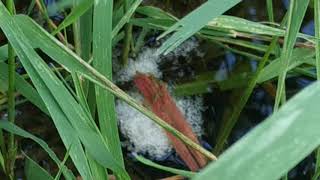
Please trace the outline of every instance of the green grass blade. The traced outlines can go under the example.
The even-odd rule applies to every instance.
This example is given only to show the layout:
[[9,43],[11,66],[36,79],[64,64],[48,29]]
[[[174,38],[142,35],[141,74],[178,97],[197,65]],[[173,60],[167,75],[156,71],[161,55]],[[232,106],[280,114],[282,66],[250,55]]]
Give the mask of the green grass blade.
[[277,110],[280,104],[281,96],[282,95],[285,88],[285,80],[289,63],[289,58],[291,57],[292,53],[298,34],[301,25],[306,11],[309,3],[309,0],[300,1],[294,0],[295,1],[290,1],[290,7],[289,11],[287,28],[284,41],[284,45],[281,53],[281,57],[280,59],[282,70],[283,70],[279,76],[278,80],[277,93],[274,106],[275,110]]
[[131,6],[126,12],[120,20],[113,29],[112,32],[112,37],[115,37],[119,32],[122,27],[128,22],[129,22],[130,19],[132,15],[138,7],[142,1],[143,0],[135,0],[131,5]]
[[171,27],[165,32],[160,36],[160,38],[176,30],[178,30],[162,45],[160,49],[160,53],[164,52],[166,54],[178,46],[184,41],[197,32],[202,28],[209,22],[240,2],[242,0],[230,0],[226,1],[216,0],[210,0],[205,3],[178,22]]
[[[129,176],[119,162],[114,159],[111,154],[109,149],[93,121],[89,116],[85,108],[78,104],[63,84],[53,73],[45,63],[36,53],[27,42],[26,38],[13,18],[6,16],[5,11],[1,9],[4,16],[4,20],[0,21],[0,25],[7,36],[10,42],[14,44],[14,47],[22,63],[29,74],[40,95],[44,101],[53,119],[56,120],[61,118],[66,119],[71,124],[74,129],[73,133],[78,136],[86,149],[94,158],[98,162],[106,168],[108,168],[119,175],[119,178],[128,179]],[[24,38],[24,42],[20,40]]]
[[[318,0],[314,0],[314,12],[315,30],[315,35],[316,41],[315,45],[316,59],[316,66],[317,78],[318,82],[320,79],[320,1]],[[316,152],[316,160],[315,175],[313,176],[313,180],[315,180],[319,178],[320,174],[320,148],[319,146]]]
[[[94,3],[93,30],[93,62],[95,69],[112,81],[112,22],[113,2],[106,0],[101,0]],[[97,107],[99,119],[99,125],[102,135],[105,139],[109,147],[112,154],[118,162],[124,166],[121,148],[115,111],[115,107],[114,96],[110,93],[105,91],[101,87],[95,86],[96,93],[96,97]]]
[[143,15],[156,19],[164,19],[175,20],[179,20],[176,17],[166,12],[159,8],[152,6],[144,6],[137,8],[136,12]]
[[30,180],[41,180],[39,179],[46,180],[54,180],[54,178],[44,169],[29,157],[26,155],[24,156],[26,157],[25,164],[25,174],[27,179]]
[[[272,27],[267,25],[237,17],[225,15],[222,15],[210,21],[198,32],[203,38],[207,38],[211,36],[215,38],[220,37],[245,37],[258,38],[259,36],[252,37],[252,35],[260,35],[260,38],[266,38],[263,36],[284,36],[286,31],[281,28],[277,27]],[[131,23],[135,25],[153,29],[163,30],[167,30],[178,20],[175,17],[159,9],[152,7],[147,6],[137,8],[137,13],[147,16],[146,18],[135,18],[131,20]],[[299,32],[298,37],[306,40],[313,43],[315,37],[300,33]]]
[[266,0],[267,5],[267,9],[268,19],[270,22],[274,22],[273,6],[273,0]]
[[[272,40],[267,50],[259,64],[255,73],[251,80],[249,82],[247,87],[239,98],[234,106],[233,110],[231,114],[220,128],[217,139],[217,142],[215,146],[214,151],[216,153],[220,153],[224,148],[225,143],[228,138],[238,119],[241,113],[253,91],[257,83],[258,78],[260,74],[268,60],[271,53],[276,47],[278,41],[278,37],[276,35]],[[285,16],[282,21],[282,26],[286,21],[286,16]]]
[[64,167],[66,162],[70,155],[70,151],[71,147],[69,147],[65,155],[63,160],[59,166],[59,170],[57,174],[54,179],[55,180],[59,180],[63,171],[63,168],[61,167]]
[[180,175],[185,177],[190,178],[194,177],[196,174],[196,173],[189,171],[182,170],[169,167],[165,166],[152,162],[152,161],[145,158],[143,156],[135,155],[135,158],[140,162],[144,164],[161,170],[175,174]]
[[[79,142],[78,137],[80,137],[85,146],[89,148],[90,153],[94,154],[97,159],[101,160],[103,165],[116,171],[121,171],[121,168],[117,167],[117,162],[112,161],[104,144],[96,133],[92,132],[92,128],[87,124],[85,112],[74,101],[71,96],[63,85],[47,66],[27,43],[26,38],[13,19],[6,12],[1,3],[0,4],[0,12],[2,17],[0,21],[0,25],[3,30],[9,39],[14,45],[14,47],[22,63],[30,76],[40,95],[43,99],[54,121],[60,135],[67,148],[72,144],[75,144],[70,154],[81,175],[85,179],[92,179],[85,156],[82,150],[82,146]],[[99,151],[98,152],[93,149],[98,146]],[[69,121],[74,128],[70,127]],[[20,40],[24,38],[24,42]]]
[[5,167],[4,158],[2,154],[2,151],[0,151],[0,165],[3,172],[5,172]]
[[[2,129],[9,132],[22,137],[27,138],[32,140],[41,146],[41,148],[45,150],[48,154],[49,156],[56,164],[58,167],[61,163],[61,162],[54,152],[52,151],[46,143],[46,142],[39,138],[31,134],[17,126],[7,121],[0,121],[0,129]],[[62,167],[62,171],[66,177],[74,176],[68,171],[67,167],[63,166]]]
[[[315,64],[315,60],[314,58],[315,54],[314,50],[311,49],[297,48],[292,51],[292,54],[288,60],[288,66],[286,70],[289,71],[300,65],[305,63],[310,64]],[[281,66],[281,60],[282,59],[278,58],[274,60],[264,68],[259,76],[258,81],[258,83],[261,83],[271,79],[279,76],[283,70]]]
[[[48,111],[45,106],[42,100],[36,90],[22,77],[17,72],[15,76],[16,86],[16,90],[20,93],[32,103],[38,107],[40,109],[47,114],[48,114]],[[0,81],[4,84],[8,84],[8,74],[7,70],[8,66],[6,63],[0,62]]]
[[72,9],[72,10],[68,15],[52,33],[53,35],[59,32],[63,29],[67,27],[77,21],[79,18],[81,16],[91,8],[94,1],[92,0],[82,0],[79,4]]
[[316,41],[315,45],[316,59],[317,75],[317,79],[320,80],[320,4],[319,0],[314,0],[314,9],[315,27],[315,35]]
[[8,45],[4,45],[0,47],[0,62],[7,60],[8,56]]
[[320,82],[316,82],[303,90],[298,94],[287,102],[281,109],[251,131],[244,137],[222,154],[216,162],[211,164],[196,176],[193,180],[200,180],[204,179],[219,180],[241,179],[250,180],[274,180],[278,179],[296,165],[300,161],[311,153],[320,143],[320,134],[319,127],[320,125],[318,111],[319,111],[318,104],[320,100]]

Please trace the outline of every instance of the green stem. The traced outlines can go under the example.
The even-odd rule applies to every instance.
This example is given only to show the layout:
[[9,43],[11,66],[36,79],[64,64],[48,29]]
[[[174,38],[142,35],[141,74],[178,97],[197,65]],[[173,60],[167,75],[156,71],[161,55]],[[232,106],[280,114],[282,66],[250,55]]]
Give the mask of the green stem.
[[[8,76],[9,81],[8,88],[8,120],[13,123],[15,122],[15,59],[14,50],[10,44],[8,44],[8,63],[9,69],[8,67],[8,72],[9,78]],[[6,171],[7,175],[10,179],[14,179],[14,167],[16,151],[16,145],[15,143],[14,134],[10,133],[9,136],[8,145],[8,149],[6,159]],[[14,14],[15,9],[14,8],[14,4],[13,0],[7,0],[6,3],[8,10],[11,14]]]
[[274,22],[273,6],[273,1],[271,0],[267,0],[266,3],[267,3],[267,7],[268,19],[270,22]]
[[[220,128],[217,139],[217,143],[214,149],[214,154],[219,154],[223,149],[226,141],[230,134],[238,119],[252,92],[257,83],[258,79],[258,78],[270,56],[272,52],[277,45],[278,39],[278,37],[274,37],[271,42],[271,43],[259,64],[256,72],[254,76],[250,81],[248,86],[245,90],[243,94],[239,99],[236,104],[231,115],[227,120],[224,125]],[[286,21],[287,17],[286,15],[283,19],[283,23],[284,22]]]
[[[124,66],[126,66],[128,62],[128,59],[130,50],[130,46],[132,38],[132,25],[130,24],[126,24],[125,29],[124,48],[123,46],[122,62]],[[124,14],[128,11],[129,7],[129,0],[124,0]]]

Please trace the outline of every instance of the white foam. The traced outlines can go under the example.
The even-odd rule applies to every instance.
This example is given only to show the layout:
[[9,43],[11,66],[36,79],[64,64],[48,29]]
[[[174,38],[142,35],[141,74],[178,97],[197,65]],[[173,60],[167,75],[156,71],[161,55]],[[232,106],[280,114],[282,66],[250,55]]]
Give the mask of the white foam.
[[[155,77],[161,79],[162,77],[162,73],[159,68],[159,63],[165,58],[172,57],[170,58],[181,57],[187,57],[191,51],[196,49],[199,45],[198,41],[194,38],[190,38],[190,39],[186,41],[177,48],[165,56],[162,56],[158,54],[157,48],[142,48],[142,49],[139,55],[135,58],[130,58],[128,59],[128,63],[126,67],[122,69],[119,68],[117,64],[114,64],[114,65],[116,72],[116,76],[114,77],[114,81],[117,82],[127,82],[133,79],[133,78],[137,72],[151,74]],[[201,56],[201,52],[197,50],[196,53],[197,55]],[[119,62],[116,60],[114,60],[114,62]]]
[[[148,154],[156,159],[164,156],[172,150],[172,146],[166,135],[165,131],[148,118],[138,111],[128,105],[124,101],[116,100],[116,108],[118,120],[121,132],[128,140],[122,143],[130,150],[135,153],[139,153]],[[166,56],[158,56],[156,48],[143,48],[140,54],[134,59],[130,58],[127,67],[122,69],[118,69],[119,66],[113,65],[116,69],[116,73],[114,78],[116,82],[127,82],[132,80],[137,71],[143,73],[151,74],[158,79],[162,79],[162,73],[158,66],[164,58],[166,58],[187,57],[194,49],[198,47],[198,42],[195,38],[191,38]],[[203,105],[202,97],[185,97],[175,98],[177,105],[188,121],[196,135],[201,136],[203,133],[202,127],[203,123],[202,117]],[[142,103],[142,98],[140,94],[132,91],[128,91],[129,95]],[[195,52],[198,54],[201,52],[197,51]],[[172,87],[168,86],[170,90]]]
[[[116,108],[118,120],[122,134],[128,138],[129,143],[125,143],[129,150],[133,152],[140,153],[148,153],[152,157],[156,158],[160,158],[170,152],[172,148],[170,143],[164,131],[151,120],[147,117],[135,109],[131,107],[124,102],[119,100],[117,100],[116,104]],[[139,99],[141,95],[130,93],[130,95],[134,95],[135,98]]]
[[131,58],[129,58],[128,62],[127,67],[118,71],[115,78],[116,82],[126,82],[132,80],[134,76],[135,76],[137,72],[151,74],[157,78],[161,78],[162,77],[162,73],[159,69],[158,64],[159,58],[157,54],[156,53],[156,49],[148,48],[144,48],[143,50],[138,56],[135,60]]
[[[131,151],[137,153],[149,154],[152,157],[156,158],[160,158],[169,153],[172,149],[170,142],[165,133],[163,129],[161,128],[150,119],[135,109],[131,107],[121,100],[117,100],[116,104],[116,108],[120,129],[123,135],[130,141],[123,144]],[[176,104],[186,118],[188,122],[197,136],[201,136],[203,132],[202,126],[203,122],[202,118],[203,104],[202,98],[198,96],[194,98],[190,97],[177,98]],[[134,97],[141,102],[142,97],[136,93],[128,93],[133,97]]]

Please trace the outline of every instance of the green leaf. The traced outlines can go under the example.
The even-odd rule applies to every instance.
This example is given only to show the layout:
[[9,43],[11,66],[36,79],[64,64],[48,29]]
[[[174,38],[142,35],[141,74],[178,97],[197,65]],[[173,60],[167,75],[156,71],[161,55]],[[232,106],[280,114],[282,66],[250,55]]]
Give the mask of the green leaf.
[[276,99],[275,97],[275,102],[274,109],[277,110],[280,104],[280,100],[285,90],[285,80],[289,65],[289,58],[291,57],[292,53],[298,34],[301,25],[307,9],[308,8],[309,0],[306,0],[302,1],[290,1],[289,15],[288,20],[287,28],[285,36],[283,48],[282,50],[280,59],[282,71],[279,76],[278,81]]
[[26,155],[24,156],[26,157],[25,164],[25,174],[27,179],[30,180],[54,180],[54,178],[44,169],[29,157]]
[[0,47],[0,62],[7,60],[8,56],[8,45],[4,45]]
[[160,49],[160,53],[164,52],[166,54],[178,46],[184,41],[197,32],[202,28],[209,22],[240,2],[242,0],[230,0],[226,1],[216,0],[209,0],[198,8],[189,14],[181,20],[172,26],[165,32],[160,36],[160,38],[176,30],[178,30],[162,45]]
[[133,2],[131,6],[128,10],[119,21],[117,25],[113,28],[112,33],[112,37],[115,37],[119,32],[122,27],[128,22],[129,22],[130,19],[132,15],[138,7],[142,1],[143,0],[135,0],[134,3]]
[[144,164],[161,170],[169,172],[175,174],[190,178],[194,177],[196,174],[196,173],[189,171],[182,170],[169,167],[157,164],[143,157],[144,156],[135,155],[135,158],[140,162]]
[[[32,140],[41,146],[41,148],[45,150],[48,154],[51,159],[55,162],[57,166],[60,166],[61,162],[54,152],[52,151],[46,143],[46,142],[39,138],[33,135],[22,129],[14,124],[7,121],[2,120],[1,122],[0,120],[0,129],[2,129],[9,132],[22,137],[31,139]],[[69,178],[73,176],[66,166],[61,166],[63,174],[64,172],[65,177]]]
[[[35,89],[22,77],[17,72],[15,75],[15,80],[16,84],[15,86],[17,91],[23,95],[26,98],[40,109],[47,114],[48,114],[48,111],[45,106],[41,98]],[[5,91],[7,90],[8,78],[8,73],[7,68],[8,70],[8,66],[6,63],[2,62],[0,62],[0,82],[5,85],[4,89]]]
[[152,6],[145,6],[137,8],[136,12],[143,15],[156,19],[165,19],[174,20],[178,20],[177,18],[170,14],[166,12],[159,8]]
[[94,1],[92,0],[82,0],[79,4],[72,9],[72,10],[68,15],[52,33],[53,35],[59,32],[63,29],[74,23],[74,22],[78,20],[78,18],[84,14],[92,5]]
[[278,179],[292,168],[305,157],[311,153],[320,143],[320,133],[319,129],[320,125],[318,111],[318,104],[320,100],[320,82],[316,82],[305,89],[291,99],[277,112],[260,124],[222,154],[216,162],[212,163],[195,177],[194,180],[200,180],[204,179],[219,180],[241,179],[250,180],[274,180]]
[[[300,66],[300,65],[305,63],[310,64],[315,64],[315,62],[314,58],[315,54],[314,50],[311,49],[297,48],[295,49],[294,49],[291,56],[288,60],[289,64],[286,70],[287,71],[294,69],[296,67]],[[281,63],[280,58],[278,58],[274,60],[264,68],[258,78],[258,82],[260,83],[271,79],[279,76],[279,75],[282,71]]]
[[[106,0],[99,0],[94,4],[93,29],[93,64],[96,70],[109,79],[112,80],[112,26],[110,26],[112,23],[112,19],[113,5],[112,1]],[[114,97],[110,92],[106,92],[102,87],[96,86],[95,89],[96,95],[96,100],[99,119],[99,125],[102,135],[107,143],[112,154],[117,161],[124,167],[123,159],[122,154],[117,122],[115,110],[115,106]]]
[[[93,120],[87,119],[90,118],[83,107],[80,106],[64,86],[62,82],[57,78],[45,63],[35,52],[28,43],[27,39],[13,18],[9,16],[2,3],[0,3],[0,16],[5,18],[0,19],[0,26],[8,38],[33,82],[40,95],[44,101],[54,121],[60,135],[66,144],[64,145],[68,148],[71,144],[76,144],[71,150],[70,154],[84,179],[91,179],[88,164],[82,150],[81,144],[79,144],[78,138],[80,138],[82,143],[91,155],[101,164],[105,167],[110,169],[117,173],[122,174],[122,178],[127,179],[127,175],[124,169],[112,157],[104,141],[99,133],[96,127],[93,126]],[[66,137],[71,141],[67,142]]]
[[5,172],[5,167],[4,158],[1,151],[0,152],[0,165],[2,169],[3,172]]

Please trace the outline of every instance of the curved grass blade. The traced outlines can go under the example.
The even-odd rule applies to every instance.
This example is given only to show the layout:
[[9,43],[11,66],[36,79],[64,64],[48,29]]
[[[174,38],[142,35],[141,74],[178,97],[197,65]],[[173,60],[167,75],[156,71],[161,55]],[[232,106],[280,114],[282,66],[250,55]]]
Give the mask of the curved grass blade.
[[197,32],[202,28],[209,22],[240,2],[242,0],[230,0],[226,1],[216,0],[209,0],[203,4],[198,8],[192,12],[172,26],[161,35],[158,37],[161,38],[167,35],[172,32],[177,30],[169,39],[165,41],[165,42],[160,48],[159,53],[163,53],[166,54],[178,46],[184,41]]
[[189,171],[182,170],[169,167],[165,166],[155,163],[150,160],[143,157],[144,156],[135,155],[135,158],[140,162],[144,164],[161,170],[169,172],[175,174],[180,175],[185,177],[190,178],[194,177],[196,174],[196,173]]
[[282,94],[283,94],[285,87],[285,82],[286,76],[288,69],[289,63],[289,58],[291,57],[292,53],[298,34],[301,25],[307,9],[309,2],[309,0],[300,1],[294,0],[296,1],[290,1],[290,6],[288,20],[287,28],[284,41],[284,45],[282,50],[280,59],[281,65],[283,71],[280,74],[278,78],[277,95],[276,95],[274,108],[275,110],[279,107]]
[[[17,72],[15,76],[16,86],[16,90],[20,93],[32,103],[38,107],[41,110],[47,114],[49,114],[47,109],[44,104],[41,98],[35,89],[22,77],[21,77]],[[9,84],[8,83],[8,72],[7,70],[8,66],[6,63],[2,62],[0,62],[0,81],[5,85]]]
[[[0,25],[2,29],[15,49],[20,59],[30,76],[40,95],[43,99],[51,115],[60,134],[63,133],[74,133],[73,136],[79,137],[90,154],[101,164],[107,168],[109,168],[115,172],[121,174],[121,178],[125,179],[129,178],[124,169],[113,159],[107,147],[96,127],[93,126],[93,120],[90,120],[86,112],[75,100],[63,85],[61,81],[57,78],[41,58],[35,52],[28,43],[27,39],[15,21],[6,11],[2,3],[0,3],[0,16],[5,17],[0,19]],[[60,126],[64,123],[70,123],[75,130],[61,132]],[[82,167],[88,165],[85,157],[81,158],[83,164],[74,163]],[[77,152],[71,152],[71,156],[77,153],[81,152],[82,147],[78,147]],[[85,167],[84,171],[88,172],[89,168]],[[87,173],[82,177],[88,177]],[[74,158],[78,158],[82,156],[77,156]],[[63,139],[64,136],[60,135]],[[61,121],[58,124],[57,121]],[[85,179],[91,179],[90,177]]]
[[211,164],[196,176],[194,180],[208,179],[215,180],[245,179],[246,180],[274,180],[278,179],[296,165],[300,161],[314,150],[320,143],[320,133],[319,110],[318,106],[320,99],[320,82],[316,82],[303,90],[281,107],[281,109],[251,131],[245,136],[223,153],[216,162]]
[[39,179],[48,180],[54,180],[54,178],[44,169],[29,157],[26,155],[24,156],[26,157],[25,164],[25,174],[27,179],[30,180],[41,180]]
[[[98,71],[106,77],[112,80],[112,22],[113,2],[109,0],[101,0],[94,3],[93,24],[93,64],[96,70]],[[95,86],[97,109],[99,118],[99,125],[101,133],[108,145],[112,154],[119,163],[124,167],[124,164],[122,154],[117,122],[115,108],[114,96],[109,92],[105,92],[104,89],[98,86]],[[106,17],[102,19],[101,17]]]
[[113,28],[112,33],[112,37],[115,37],[119,32],[122,27],[128,22],[129,22],[129,21],[131,17],[142,1],[143,0],[136,0],[132,3],[131,7],[130,7],[119,21],[117,25]]
[[22,137],[30,139],[37,143],[37,144],[41,146],[41,148],[45,150],[48,154],[51,159],[55,162],[57,166],[61,168],[63,173],[65,176],[66,177],[70,179],[70,178],[74,176],[72,175],[71,171],[68,170],[66,166],[60,166],[61,162],[54,152],[52,151],[46,143],[46,142],[39,138],[22,129],[14,124],[7,121],[1,120],[0,123],[0,129],[2,129],[9,132]]
[[60,24],[52,33],[52,35],[54,35],[59,32],[63,29],[77,21],[81,15],[82,16],[86,11],[91,8],[94,1],[92,0],[83,0],[76,6],[74,7],[70,13]]
[[[296,48],[292,51],[292,55],[291,56],[288,60],[289,63],[287,69],[286,68],[287,71],[291,70],[300,65],[305,63],[314,65],[315,63],[315,58],[314,60],[315,53],[313,49]],[[274,60],[264,68],[258,78],[258,83],[261,83],[271,79],[279,76],[279,75],[282,71],[283,70],[281,66],[281,60],[282,59],[278,58]]]

